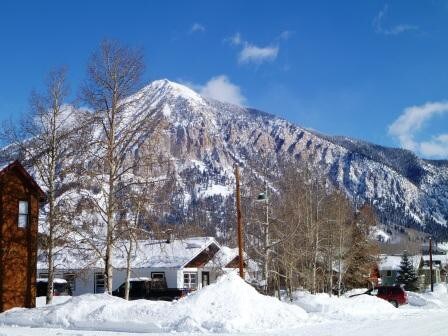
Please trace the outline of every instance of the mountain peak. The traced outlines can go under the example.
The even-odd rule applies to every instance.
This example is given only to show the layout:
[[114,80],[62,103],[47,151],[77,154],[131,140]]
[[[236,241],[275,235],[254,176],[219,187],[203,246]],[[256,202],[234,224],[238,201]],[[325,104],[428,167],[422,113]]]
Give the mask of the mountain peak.
[[155,80],[152,82],[141,91],[146,92],[151,92],[162,95],[169,96],[174,99],[181,98],[186,100],[192,103],[200,104],[204,104],[204,99],[198,93],[186,86],[166,79],[162,79],[158,80]]

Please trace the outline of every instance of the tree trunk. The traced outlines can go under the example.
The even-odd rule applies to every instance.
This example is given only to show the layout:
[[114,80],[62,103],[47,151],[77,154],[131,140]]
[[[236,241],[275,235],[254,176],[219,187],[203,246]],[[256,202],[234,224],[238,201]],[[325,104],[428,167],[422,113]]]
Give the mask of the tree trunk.
[[133,241],[131,237],[129,243],[129,248],[127,256],[127,266],[126,271],[125,288],[125,292],[124,296],[125,300],[129,300],[130,283],[131,271],[131,260],[133,248]]

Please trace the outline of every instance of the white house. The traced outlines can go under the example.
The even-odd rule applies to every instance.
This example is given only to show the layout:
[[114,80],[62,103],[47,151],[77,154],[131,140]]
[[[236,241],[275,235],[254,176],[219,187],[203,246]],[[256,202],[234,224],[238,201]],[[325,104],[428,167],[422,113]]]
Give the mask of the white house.
[[[140,240],[131,258],[131,278],[147,277],[154,278],[165,278],[168,288],[187,288],[198,289],[216,281],[217,277],[225,271],[236,268],[239,260],[237,250],[222,246],[212,237],[195,237],[191,238],[167,240]],[[59,252],[55,259],[55,277],[66,279],[70,284],[74,295],[89,293],[102,293],[105,289],[103,259],[87,260],[78,252],[71,250]],[[113,290],[117,288],[125,281],[126,273],[126,256],[122,251],[117,249],[114,254]],[[44,254],[39,252],[38,263],[38,278],[47,278],[47,262]]]
[[[400,265],[402,260],[402,255],[380,255],[378,266],[379,271],[382,285],[397,285],[397,277],[400,269]],[[422,255],[416,255],[414,256],[409,256],[410,261],[413,266],[417,274],[421,266]]]

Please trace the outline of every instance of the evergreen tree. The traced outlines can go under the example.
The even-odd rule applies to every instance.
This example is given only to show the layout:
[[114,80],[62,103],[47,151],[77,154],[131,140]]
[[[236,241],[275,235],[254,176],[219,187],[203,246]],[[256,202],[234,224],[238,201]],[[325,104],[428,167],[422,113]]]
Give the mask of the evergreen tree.
[[411,261],[406,251],[404,251],[400,265],[400,269],[398,273],[397,282],[404,285],[405,290],[412,291],[416,291],[418,288],[417,283],[418,277],[413,266]]

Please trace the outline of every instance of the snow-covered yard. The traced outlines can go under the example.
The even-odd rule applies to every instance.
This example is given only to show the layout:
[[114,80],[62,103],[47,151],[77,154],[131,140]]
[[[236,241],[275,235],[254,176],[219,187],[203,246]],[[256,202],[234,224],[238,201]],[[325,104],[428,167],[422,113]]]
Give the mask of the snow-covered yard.
[[363,295],[351,298],[345,297],[330,297],[324,294],[314,295],[302,292],[297,292],[292,303],[281,302],[274,298],[264,296],[258,293],[234,274],[228,274],[219,279],[217,283],[209,286],[177,302],[157,302],[142,300],[130,302],[103,294],[97,295],[90,294],[71,298],[64,302],[68,298],[57,298],[62,303],[30,309],[13,309],[0,315],[0,336],[35,335],[140,335],[144,334],[159,335],[175,332],[182,334],[273,335],[396,335],[442,335],[446,336],[448,328],[448,298],[447,285],[437,285],[435,292],[422,294],[410,293],[409,300],[410,304],[397,309],[385,301],[374,297]]

